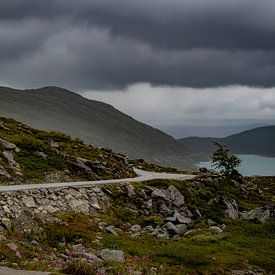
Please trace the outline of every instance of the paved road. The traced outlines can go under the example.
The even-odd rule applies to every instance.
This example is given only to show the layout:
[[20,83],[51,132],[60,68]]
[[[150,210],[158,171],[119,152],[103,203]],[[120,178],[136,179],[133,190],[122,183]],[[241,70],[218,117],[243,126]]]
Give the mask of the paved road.
[[98,185],[102,185],[115,184],[131,182],[137,182],[149,180],[154,179],[173,179],[182,180],[191,179],[195,177],[195,175],[177,174],[163,173],[159,173],[151,172],[135,169],[135,171],[138,176],[134,178],[115,179],[111,180],[86,181],[74,182],[47,183],[37,184],[28,184],[16,185],[4,186],[0,186],[0,192],[17,191],[21,190],[42,189],[54,188],[71,187],[86,187]]

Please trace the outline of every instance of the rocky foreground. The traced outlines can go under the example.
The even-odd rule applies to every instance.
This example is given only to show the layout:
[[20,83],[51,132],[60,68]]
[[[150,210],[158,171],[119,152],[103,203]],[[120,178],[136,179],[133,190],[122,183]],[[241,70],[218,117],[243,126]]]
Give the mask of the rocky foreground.
[[[162,180],[116,186],[85,188],[71,188],[9,192],[1,194],[0,207],[0,234],[1,264],[20,268],[63,272],[67,274],[178,274],[208,272],[220,272],[224,274],[271,274],[275,266],[275,260],[273,256],[275,208],[271,203],[274,198],[264,195],[266,191],[270,196],[270,190],[265,188],[263,192],[256,183],[256,179],[243,179],[239,181],[227,179],[219,175],[204,174],[185,182]],[[258,253],[265,253],[260,258]]]
[[[118,185],[81,188],[56,188],[6,192],[0,193],[0,266],[26,270],[48,271],[63,274],[85,275],[98,274],[259,274],[273,274],[275,267],[274,249],[275,245],[275,216],[274,212],[275,178],[271,177],[244,178],[239,175],[230,178],[203,170],[195,178],[183,181],[162,179]],[[35,130],[13,120],[0,118],[0,184],[5,185],[28,183],[124,178],[135,176],[132,165],[136,165],[147,170],[175,172],[171,169],[147,164],[141,160],[129,162],[126,157],[106,149],[100,149],[60,133]]]

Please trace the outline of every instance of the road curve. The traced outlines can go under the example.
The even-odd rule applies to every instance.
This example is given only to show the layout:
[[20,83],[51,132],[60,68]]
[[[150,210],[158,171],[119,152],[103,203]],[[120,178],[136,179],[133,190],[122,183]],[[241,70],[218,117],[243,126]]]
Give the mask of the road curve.
[[0,192],[18,191],[22,190],[43,189],[55,188],[74,187],[88,187],[98,185],[104,185],[124,183],[135,182],[145,181],[155,179],[171,179],[182,180],[191,179],[195,177],[195,175],[180,174],[160,173],[144,171],[139,169],[134,169],[138,176],[133,178],[116,179],[106,180],[89,181],[71,182],[50,183],[34,184],[11,185],[9,186],[0,186]]

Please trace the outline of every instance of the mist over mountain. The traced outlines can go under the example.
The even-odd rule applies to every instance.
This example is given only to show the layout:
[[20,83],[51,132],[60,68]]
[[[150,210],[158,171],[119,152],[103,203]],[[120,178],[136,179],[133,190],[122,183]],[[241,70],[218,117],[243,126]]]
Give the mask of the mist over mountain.
[[191,137],[179,139],[179,142],[184,145],[195,150],[203,156],[210,156],[215,148],[212,141],[215,141],[223,145],[226,145],[233,153],[237,154],[258,155],[271,157],[275,157],[275,126],[267,126],[263,127],[259,127],[251,130],[244,131],[240,133],[228,136],[224,138],[206,137]]
[[29,125],[44,130],[50,130],[61,131],[84,140],[97,146],[106,147],[125,154],[131,158],[142,158],[150,162],[176,167],[190,167],[193,162],[191,158],[192,151],[179,143],[172,137],[164,133],[159,130],[137,121],[131,117],[119,111],[110,105],[100,102],[87,99],[79,95],[64,89],[56,87],[45,87],[40,89],[24,90],[17,90],[0,86],[0,116],[8,117],[16,119]]

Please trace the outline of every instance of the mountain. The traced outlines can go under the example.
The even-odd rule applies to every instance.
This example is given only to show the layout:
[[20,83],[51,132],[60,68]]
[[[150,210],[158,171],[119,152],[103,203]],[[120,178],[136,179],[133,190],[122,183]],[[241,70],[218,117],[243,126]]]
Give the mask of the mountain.
[[233,153],[238,154],[248,154],[267,156],[271,157],[275,157],[275,126],[266,126],[264,127],[260,127],[250,130],[244,131],[238,134],[231,135],[224,138],[218,138],[210,137],[206,138],[196,137],[191,137],[179,139],[178,141],[185,146],[192,148],[200,153],[205,155],[210,156],[215,148],[212,142],[215,141],[219,143],[227,146]]
[[117,152],[120,152],[133,159],[141,158],[153,163],[181,168],[186,168],[192,166],[191,150],[177,142],[174,138],[164,133],[159,130],[139,122],[127,115],[117,110],[112,106],[98,101],[90,100],[68,90],[56,87],[46,87],[38,89],[26,90],[17,90],[5,87],[0,87],[0,116],[9,117],[25,123],[33,127],[44,130],[50,130],[61,131],[74,137],[78,137],[86,142],[97,146],[110,148]]

